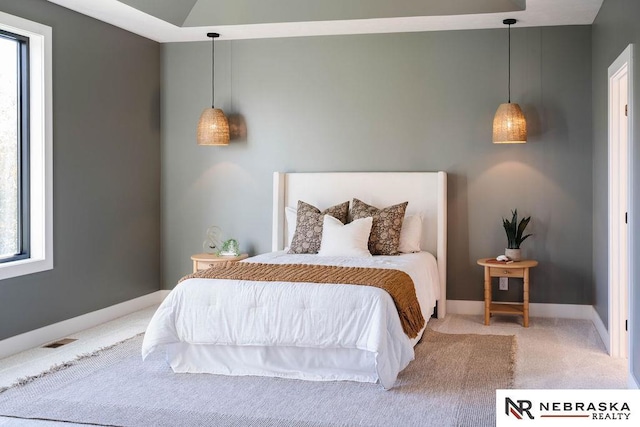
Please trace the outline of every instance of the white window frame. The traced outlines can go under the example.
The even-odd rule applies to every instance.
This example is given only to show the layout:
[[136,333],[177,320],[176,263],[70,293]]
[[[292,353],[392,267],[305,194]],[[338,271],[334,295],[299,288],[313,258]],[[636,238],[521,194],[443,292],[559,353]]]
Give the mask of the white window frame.
[[53,269],[53,168],[52,75],[52,27],[1,12],[0,13],[0,28],[29,38],[30,90],[30,247],[30,257],[0,264],[0,280]]

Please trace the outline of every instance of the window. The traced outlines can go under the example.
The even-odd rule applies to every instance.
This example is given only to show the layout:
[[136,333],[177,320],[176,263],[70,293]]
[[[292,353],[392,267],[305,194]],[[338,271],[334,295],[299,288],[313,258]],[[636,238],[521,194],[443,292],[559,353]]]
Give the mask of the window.
[[29,165],[28,161],[29,143],[29,100],[28,96],[29,80],[28,65],[29,39],[23,36],[0,30],[0,178],[0,239],[0,263],[8,262],[29,257]]
[[51,59],[52,33],[50,27],[0,12],[0,280],[46,270],[53,268],[52,215],[52,122]]

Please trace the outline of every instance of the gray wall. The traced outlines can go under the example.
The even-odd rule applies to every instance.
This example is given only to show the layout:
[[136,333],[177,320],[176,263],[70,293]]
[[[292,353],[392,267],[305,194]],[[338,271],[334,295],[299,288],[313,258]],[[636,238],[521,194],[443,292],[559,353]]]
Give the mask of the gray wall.
[[[638,111],[640,105],[640,23],[637,19],[640,15],[640,2],[633,0],[605,0],[601,9],[593,25],[593,133],[594,149],[593,153],[594,211],[594,275],[596,283],[594,305],[604,324],[608,324],[608,267],[607,263],[608,231],[607,219],[608,199],[608,118],[608,67],[630,43],[635,43],[635,67],[633,79],[635,88],[634,101],[635,108],[633,125],[635,134],[632,143],[632,205],[630,211],[630,223],[636,230],[640,221],[640,212],[638,202],[640,198],[640,115]],[[631,289],[632,299],[631,305],[634,310],[631,314],[631,345],[633,353],[632,370],[637,382],[640,382],[640,332],[637,310],[640,305],[640,290],[638,286],[640,275],[640,265],[637,261],[640,253],[640,239],[632,237]]]
[[5,338],[147,294],[159,289],[160,171],[159,99],[160,81],[160,46],[156,43],[42,0],[0,0],[0,10],[53,27],[54,189],[54,270],[0,281],[0,339]]
[[592,304],[592,240],[591,30],[589,26],[513,29],[512,99],[523,106],[531,129],[528,145],[492,145],[491,128],[496,107],[507,99],[507,29],[488,30],[321,37],[216,42],[216,106],[245,117],[248,137],[227,147],[197,147],[194,130],[201,110],[210,104],[210,43],[172,43],[162,46],[162,179],[163,287],[169,289],[191,269],[190,255],[201,251],[206,228],[214,224],[222,227],[227,237],[238,238],[243,249],[255,254],[270,251],[272,175],[274,171],[413,171],[446,170],[449,174],[449,245],[448,298],[463,300],[482,300],[482,270],[475,262],[477,258],[501,254],[506,243],[500,217],[509,215],[512,207],[532,217],[531,230],[535,235],[523,244],[524,255],[538,259],[541,265],[532,272],[532,302]]

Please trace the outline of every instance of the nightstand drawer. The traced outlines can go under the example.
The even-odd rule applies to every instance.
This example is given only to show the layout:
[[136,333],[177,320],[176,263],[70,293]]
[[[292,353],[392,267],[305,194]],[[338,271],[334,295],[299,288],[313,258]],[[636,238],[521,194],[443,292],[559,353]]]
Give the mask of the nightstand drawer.
[[196,270],[205,270],[213,267],[217,264],[218,265],[223,261],[217,261],[213,262],[209,261],[198,261],[194,262],[195,266],[194,266]]
[[507,277],[524,278],[524,268],[519,268],[497,267],[490,267],[490,277]]

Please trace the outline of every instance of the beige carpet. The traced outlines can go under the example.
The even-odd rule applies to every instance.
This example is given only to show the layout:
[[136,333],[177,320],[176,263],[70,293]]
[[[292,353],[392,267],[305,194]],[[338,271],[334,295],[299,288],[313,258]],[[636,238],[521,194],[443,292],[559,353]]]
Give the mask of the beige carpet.
[[547,318],[531,318],[529,328],[521,327],[521,318],[514,316],[496,316],[492,317],[490,326],[485,326],[483,316],[447,315],[446,319],[431,319],[429,324],[433,330],[445,333],[457,333],[507,335],[514,335],[518,341],[514,388],[523,389],[604,389],[627,388],[627,360],[609,356],[591,320]]
[[507,388],[513,384],[514,372],[515,338],[511,336],[445,334],[429,331],[416,349],[416,359],[401,374],[394,388],[386,392],[379,385],[348,382],[316,382],[254,377],[230,377],[210,375],[172,374],[160,353],[142,364],[139,353],[141,339],[137,337],[91,357],[80,359],[67,368],[50,373],[21,386],[11,388],[0,394],[0,415],[15,417],[124,426],[171,425],[266,426],[286,425],[305,426],[343,426],[358,425],[381,426],[491,426],[495,425],[494,404],[495,388]]

